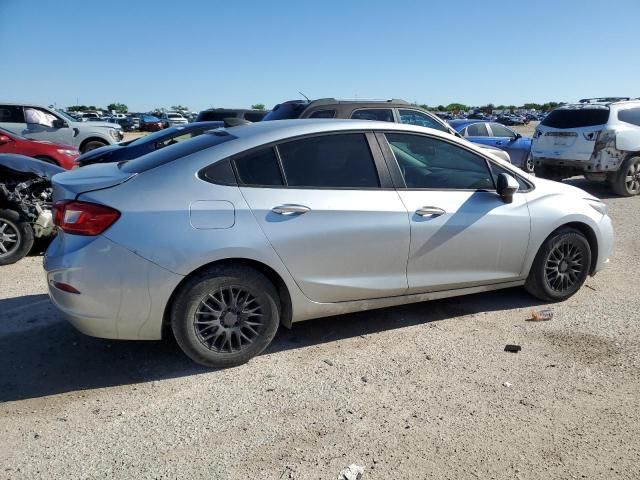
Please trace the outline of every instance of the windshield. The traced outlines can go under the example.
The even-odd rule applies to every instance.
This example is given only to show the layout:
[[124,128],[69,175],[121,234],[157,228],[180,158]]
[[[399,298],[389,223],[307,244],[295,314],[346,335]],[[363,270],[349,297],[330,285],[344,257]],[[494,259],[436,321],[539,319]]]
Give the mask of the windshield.
[[274,107],[263,119],[262,121],[278,120],[283,119],[294,119],[298,118],[305,109],[309,103],[301,101],[299,102],[294,102],[279,104]]
[[606,124],[609,117],[609,109],[605,107],[599,108],[557,109],[551,112],[541,123],[541,125],[560,129],[588,127]]
[[154,116],[150,116],[144,115],[146,116],[142,116],[142,120],[146,122],[156,122],[160,121],[159,118],[158,118]]
[[60,110],[55,111],[66,120],[69,122],[76,122],[76,120],[72,117],[66,113]]

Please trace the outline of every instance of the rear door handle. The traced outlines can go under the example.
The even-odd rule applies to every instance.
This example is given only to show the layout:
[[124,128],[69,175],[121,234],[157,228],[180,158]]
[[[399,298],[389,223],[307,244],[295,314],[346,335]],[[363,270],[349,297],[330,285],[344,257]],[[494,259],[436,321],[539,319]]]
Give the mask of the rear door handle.
[[303,205],[291,204],[286,204],[278,206],[272,208],[272,212],[281,215],[286,215],[288,216],[293,215],[297,215],[306,213],[311,210],[309,207]]
[[446,213],[443,209],[436,207],[432,207],[426,206],[428,207],[422,207],[418,209],[415,213],[420,216],[430,216],[435,217],[440,216]]

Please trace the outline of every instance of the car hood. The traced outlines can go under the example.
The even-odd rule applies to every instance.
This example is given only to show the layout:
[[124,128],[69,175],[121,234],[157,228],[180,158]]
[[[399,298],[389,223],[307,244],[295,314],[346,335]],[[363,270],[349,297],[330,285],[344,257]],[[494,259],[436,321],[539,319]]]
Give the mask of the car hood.
[[37,159],[21,155],[7,154],[0,154],[0,166],[4,167],[10,170],[21,173],[28,173],[33,174],[39,177],[50,179],[55,175],[66,171],[63,168]]
[[92,122],[75,122],[70,126],[82,129],[88,128],[87,126],[103,128],[108,128],[119,129],[123,128],[119,124],[101,121],[97,122],[90,121]]
[[555,194],[568,195],[584,199],[594,200],[600,202],[601,200],[589,193],[577,187],[564,183],[541,178],[528,176],[534,183],[541,191],[541,193],[548,194]]

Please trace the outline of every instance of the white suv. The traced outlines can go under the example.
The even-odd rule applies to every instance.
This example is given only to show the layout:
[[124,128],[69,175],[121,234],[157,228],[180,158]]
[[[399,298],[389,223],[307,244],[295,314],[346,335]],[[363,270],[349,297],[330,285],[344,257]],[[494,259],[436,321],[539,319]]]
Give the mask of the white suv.
[[188,120],[184,116],[177,112],[166,112],[162,114],[161,120],[165,123],[166,126],[171,127],[175,126],[188,124]]
[[565,105],[551,112],[537,127],[533,137],[532,152],[535,162],[536,175],[557,180],[583,174],[588,180],[601,181],[607,180],[617,195],[632,196],[640,193],[640,99],[619,98],[582,99],[578,104]]

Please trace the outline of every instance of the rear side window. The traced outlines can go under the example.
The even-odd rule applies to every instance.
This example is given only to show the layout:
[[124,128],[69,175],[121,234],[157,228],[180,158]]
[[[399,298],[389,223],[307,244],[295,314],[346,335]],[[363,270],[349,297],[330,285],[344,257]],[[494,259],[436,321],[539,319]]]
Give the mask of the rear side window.
[[239,180],[243,185],[250,186],[281,186],[284,184],[276,155],[273,148],[269,147],[246,154],[235,158],[234,161]]
[[334,118],[336,114],[335,110],[320,110],[312,112],[309,116],[309,118]]
[[640,126],[640,108],[633,108],[629,109],[622,110],[618,112],[618,119],[621,121],[638,126]]
[[376,188],[380,185],[376,168],[365,134],[357,133],[355,134],[338,134],[313,137],[289,142],[279,145],[278,147],[288,186],[293,187],[342,188]]
[[246,112],[244,116],[245,119],[251,122],[258,122],[262,121],[267,112]]
[[491,125],[490,126],[494,137],[513,137],[515,136],[513,132],[507,128],[500,124],[496,123],[491,123]]
[[394,122],[393,114],[391,109],[361,109],[353,112],[351,116],[352,119],[367,120],[381,121],[390,122]]
[[0,105],[0,122],[13,123],[25,123],[25,119],[23,109],[21,106],[7,105]]
[[130,173],[140,173],[157,167],[194,153],[201,151],[232,140],[238,138],[222,130],[217,130],[200,135],[188,141],[175,144],[155,151],[133,160],[128,161],[119,165],[119,168],[125,172]]
[[488,131],[486,125],[483,123],[476,123],[469,125],[466,129],[465,136],[474,137],[481,137],[488,136]]
[[540,125],[562,129],[588,127],[602,125],[606,124],[609,118],[609,109],[605,107],[600,108],[590,108],[568,109],[557,109],[549,113],[545,119],[541,123]]
[[479,190],[494,189],[493,179],[485,159],[467,150],[439,139],[419,135],[388,133],[386,136],[405,181],[407,188],[424,189],[462,189]]

